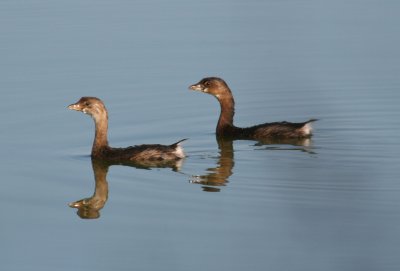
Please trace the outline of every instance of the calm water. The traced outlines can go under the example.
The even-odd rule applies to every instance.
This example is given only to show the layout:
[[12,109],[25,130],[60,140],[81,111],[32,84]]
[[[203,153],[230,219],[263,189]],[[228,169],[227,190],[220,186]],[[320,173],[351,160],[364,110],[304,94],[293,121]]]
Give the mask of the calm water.
[[[1,1],[0,6],[0,37],[1,135],[0,246],[0,270],[195,270],[400,270],[400,147],[398,142],[400,130],[400,47],[398,1],[293,1],[209,1]],[[182,138],[190,138],[184,145],[188,155],[178,172],[169,168],[146,170],[131,167],[92,165],[89,154],[94,133],[92,120],[88,116],[67,110],[66,105],[88,95],[101,97],[108,107],[110,120],[110,145],[125,146],[144,143],[172,143]],[[223,77],[233,89],[236,101],[236,124],[241,126],[279,120],[302,121],[319,117],[312,142],[290,144],[262,144],[252,141],[216,142],[214,132],[219,110],[216,100],[210,96],[188,91],[187,86],[210,74]],[[71,208],[67,204],[92,196],[92,207],[79,210]]]

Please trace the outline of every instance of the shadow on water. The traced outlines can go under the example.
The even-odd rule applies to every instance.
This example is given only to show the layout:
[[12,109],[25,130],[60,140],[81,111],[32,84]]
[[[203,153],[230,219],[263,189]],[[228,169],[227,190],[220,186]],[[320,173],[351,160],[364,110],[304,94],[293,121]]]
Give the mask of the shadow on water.
[[97,159],[91,159],[95,182],[95,189],[93,194],[91,197],[85,198],[72,202],[68,204],[71,208],[76,208],[78,216],[83,219],[96,219],[100,217],[100,211],[106,203],[108,198],[108,189],[107,174],[110,166],[117,165],[129,166],[138,168],[142,169],[161,168],[172,168],[173,171],[179,171],[183,163],[183,159],[174,161],[144,161],[140,163],[125,163],[121,164],[111,163]]
[[[224,186],[229,182],[229,178],[233,173],[234,163],[235,165],[234,156],[233,139],[223,139],[218,137],[216,138],[219,150],[219,157],[216,163],[216,167],[210,168],[207,169],[207,174],[202,175],[192,176],[190,182],[203,185],[203,191],[208,192],[220,192],[219,186]],[[262,146],[263,148],[256,150],[269,150],[298,151],[305,152],[309,154],[317,154],[311,149],[312,143],[311,139],[305,138],[307,139],[266,139],[258,142],[253,146]]]

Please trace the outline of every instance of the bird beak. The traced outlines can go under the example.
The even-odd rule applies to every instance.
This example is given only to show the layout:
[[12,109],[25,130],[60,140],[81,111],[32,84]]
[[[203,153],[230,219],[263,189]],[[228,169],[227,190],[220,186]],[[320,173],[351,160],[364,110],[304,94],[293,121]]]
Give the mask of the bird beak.
[[77,103],[73,104],[72,104],[67,107],[68,109],[72,110],[81,111],[80,105]]
[[196,84],[189,86],[189,89],[195,91],[199,91],[206,92],[203,85],[201,84]]

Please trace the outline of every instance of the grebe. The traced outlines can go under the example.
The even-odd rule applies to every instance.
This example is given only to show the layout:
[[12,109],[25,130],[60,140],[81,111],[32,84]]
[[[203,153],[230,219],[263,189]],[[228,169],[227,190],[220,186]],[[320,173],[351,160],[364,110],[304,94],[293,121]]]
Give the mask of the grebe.
[[261,140],[270,138],[279,139],[302,138],[308,138],[312,136],[312,130],[311,123],[318,119],[311,119],[305,122],[299,123],[293,123],[284,121],[280,122],[267,123],[245,128],[236,127],[233,123],[234,111],[234,99],[231,90],[223,79],[216,77],[208,77],[189,87],[190,90],[199,91],[213,95],[219,101],[221,109],[220,116],[217,124],[216,131],[217,138],[218,137],[237,139],[252,139]]
[[82,97],[79,101],[74,104],[69,105],[68,109],[80,111],[91,116],[95,123],[95,136],[90,157],[116,163],[146,163],[149,161],[161,162],[175,161],[186,157],[180,143],[186,139],[181,140],[171,145],[147,144],[135,146],[131,146],[126,148],[114,148],[109,146],[107,137],[108,125],[108,112],[103,102],[99,98],[93,97]]

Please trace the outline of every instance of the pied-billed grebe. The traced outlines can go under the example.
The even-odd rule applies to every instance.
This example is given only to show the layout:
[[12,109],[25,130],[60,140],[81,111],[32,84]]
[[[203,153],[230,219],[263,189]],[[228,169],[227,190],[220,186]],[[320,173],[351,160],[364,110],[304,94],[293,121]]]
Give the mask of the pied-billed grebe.
[[245,128],[241,128],[234,126],[233,122],[234,112],[234,101],[232,93],[225,81],[220,78],[214,77],[208,77],[195,84],[190,86],[189,89],[210,94],[217,98],[221,107],[221,111],[216,130],[217,137],[221,137],[237,139],[253,139],[260,140],[268,138],[280,138],[284,139],[293,138],[309,138],[312,134],[312,130],[311,123],[317,120],[315,119],[311,119],[305,122],[300,123],[280,122],[267,123]]
[[69,105],[68,108],[72,110],[80,111],[91,116],[95,123],[95,136],[92,148],[91,156],[94,158],[100,159],[112,162],[123,163],[131,161],[133,162],[148,161],[148,160],[159,161],[178,160],[184,158],[185,156],[183,149],[180,144],[180,143],[186,139],[181,140],[171,145],[147,144],[135,146],[131,146],[126,148],[114,148],[109,146],[107,138],[108,122],[108,114],[105,105],[99,98],[93,97],[82,97],[79,101],[74,104]]

